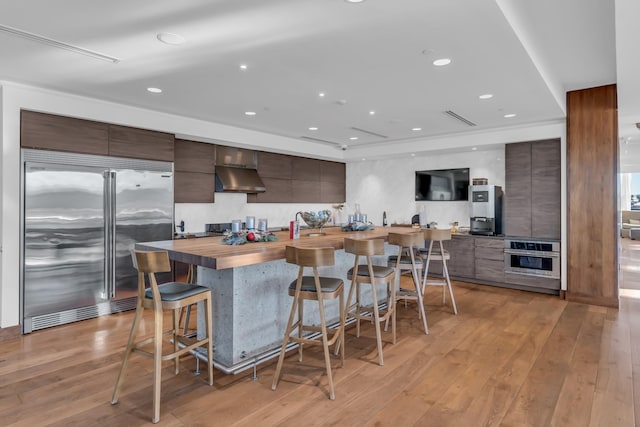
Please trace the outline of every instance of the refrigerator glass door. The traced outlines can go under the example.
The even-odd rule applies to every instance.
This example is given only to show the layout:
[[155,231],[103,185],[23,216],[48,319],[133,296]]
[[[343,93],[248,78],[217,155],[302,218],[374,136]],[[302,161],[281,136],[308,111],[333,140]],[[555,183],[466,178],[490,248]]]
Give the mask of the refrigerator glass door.
[[[118,300],[137,296],[137,272],[133,267],[130,252],[136,242],[142,242],[164,240],[171,240],[174,232],[173,217],[173,177],[171,172],[161,172],[124,169],[116,169],[115,174],[115,249],[115,262],[114,269],[115,285],[113,300]],[[164,280],[158,276],[159,281]]]
[[23,313],[25,318],[93,305],[108,300],[108,287],[105,280],[105,181],[102,168],[36,163],[27,163],[25,167],[24,230],[24,286]]

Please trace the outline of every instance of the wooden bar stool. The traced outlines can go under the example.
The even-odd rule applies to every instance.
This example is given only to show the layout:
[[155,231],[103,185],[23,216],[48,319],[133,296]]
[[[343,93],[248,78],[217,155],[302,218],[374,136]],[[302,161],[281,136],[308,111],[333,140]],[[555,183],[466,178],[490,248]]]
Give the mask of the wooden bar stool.
[[[428,328],[423,300],[423,295],[420,283],[420,276],[422,268],[422,259],[415,254],[418,247],[424,245],[424,240],[422,232],[418,231],[409,233],[388,233],[388,243],[399,247],[399,251],[397,256],[389,256],[388,261],[388,266],[396,269],[397,284],[395,294],[396,300],[416,300],[418,305],[419,315],[423,322],[425,334],[428,334]],[[400,286],[400,276],[402,272],[407,270],[411,272],[414,284],[414,289],[405,289]]]
[[[420,248],[420,255],[424,262],[424,270],[422,284],[422,293],[424,294],[427,285],[441,286],[443,288],[442,297],[443,305],[446,304],[446,290],[448,289],[452,305],[453,313],[457,315],[457,309],[452,289],[447,263],[450,258],[450,253],[444,249],[443,241],[447,240],[451,240],[451,233],[450,229],[423,229],[424,240],[429,242],[428,248]],[[442,271],[443,279],[439,280],[435,279],[431,280],[428,279],[429,262],[433,260],[442,262]]]
[[[115,405],[118,401],[120,388],[122,384],[130,355],[135,351],[152,358],[154,362],[153,375],[153,423],[157,423],[160,418],[161,375],[162,361],[175,359],[175,373],[179,374],[179,360],[180,356],[201,346],[206,348],[208,360],[208,384],[213,386],[212,335],[212,305],[211,292],[208,288],[201,286],[176,282],[171,282],[158,285],[156,280],[155,273],[170,272],[171,268],[167,251],[156,251],[150,252],[132,251],[134,267],[138,270],[138,297],[136,311],[131,330],[114,390],[111,403]],[[205,305],[206,336],[202,339],[192,339],[179,335],[179,317],[181,309],[201,300]],[[145,308],[153,309],[154,315],[154,333],[152,337],[135,342],[138,329]],[[172,328],[167,331],[163,331],[163,310],[172,310],[173,318]],[[169,353],[163,354],[163,339],[164,335],[170,335],[173,341],[173,350]],[[151,288],[145,289],[145,275],[147,276]],[[152,347],[146,351],[143,347]]]
[[[300,266],[297,279],[290,284],[288,289],[289,295],[294,297],[287,326],[285,331],[281,350],[273,380],[272,389],[276,391],[288,343],[293,342],[299,343],[298,353],[300,362],[302,362],[304,344],[323,346],[325,362],[330,391],[329,396],[331,400],[335,399],[334,387],[332,377],[329,347],[337,341],[341,347],[341,366],[344,365],[345,344],[344,333],[345,318],[344,305],[344,282],[340,279],[319,276],[318,267],[335,265],[334,252],[333,247],[313,248],[301,248],[286,246],[285,251],[286,262]],[[324,300],[330,300],[339,298],[339,305],[340,321],[338,328],[327,328],[324,307]],[[303,323],[304,300],[313,300],[318,301],[320,320],[320,326],[307,325]],[[313,272],[313,276],[304,276],[304,269],[311,267]],[[304,332],[320,333],[320,337],[303,336]],[[333,335],[329,337],[327,329],[333,330]],[[297,337],[290,334],[297,329]],[[293,322],[297,311],[299,319]]]
[[[379,361],[379,365],[384,365],[380,322],[385,322],[391,319],[392,327],[392,343],[396,344],[396,318],[394,288],[395,270],[390,267],[373,265],[371,257],[377,255],[384,255],[384,239],[356,239],[344,238],[344,251],[355,255],[354,266],[347,273],[347,278],[352,282],[347,300],[346,315],[356,318],[356,336],[360,337],[360,319],[371,320],[375,326]],[[372,304],[369,308],[361,305],[361,284],[370,284],[372,292]],[[378,284],[387,284],[386,297],[387,309],[379,309],[379,302],[376,289]],[[354,289],[356,296],[355,304],[351,305]],[[361,256],[365,259],[366,264],[359,264]]]

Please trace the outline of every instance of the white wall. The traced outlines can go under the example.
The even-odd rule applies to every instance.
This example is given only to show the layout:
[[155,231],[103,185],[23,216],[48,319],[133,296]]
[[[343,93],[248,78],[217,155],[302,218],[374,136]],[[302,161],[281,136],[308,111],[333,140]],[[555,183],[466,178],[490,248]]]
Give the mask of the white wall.
[[454,168],[470,168],[470,178],[487,178],[490,184],[504,187],[505,172],[504,155],[504,148],[456,153],[423,155],[385,160],[365,161],[347,164],[347,200],[351,202],[347,208],[353,211],[355,203],[359,203],[363,213],[367,213],[370,221],[380,225],[385,210],[389,224],[398,223],[409,223],[412,216],[420,211],[423,206],[426,212],[427,222],[435,221],[441,226],[448,227],[450,222],[458,221],[460,225],[469,225],[469,202],[456,201],[415,202],[415,171]]
[[184,203],[175,205],[175,219],[177,224],[184,219],[186,232],[204,232],[204,225],[208,223],[219,223],[230,222],[234,219],[240,219],[244,221],[246,216],[255,216],[257,225],[257,218],[267,218],[269,227],[289,226],[289,221],[294,219],[296,213],[300,211],[315,211],[327,209],[332,210],[331,204],[287,204],[265,203],[246,203],[247,194],[225,193],[215,193],[215,204],[194,204]]
[[[364,149],[344,152],[329,150],[323,145],[172,115],[104,101],[9,83],[0,82],[0,115],[2,152],[0,158],[0,206],[2,213],[0,220],[0,327],[11,327],[19,324],[20,304],[19,289],[20,195],[20,110],[25,109],[173,133],[203,141],[221,141],[228,145],[239,146],[330,160],[352,159],[360,156]],[[347,207],[344,214],[354,209],[354,203],[360,203],[362,209],[374,223],[380,224],[383,210],[387,211],[389,222],[409,220],[418,209],[413,194],[414,170],[456,167],[471,167],[471,177],[485,177],[493,184],[504,185],[504,163],[501,150],[485,150],[488,145],[519,141],[564,137],[564,125],[542,124],[537,126],[526,127],[409,141],[388,147],[394,153],[383,153],[380,147],[371,147],[370,153],[387,160],[355,161],[347,164]],[[317,210],[331,207],[323,204],[247,204],[244,194],[216,194],[216,204],[177,204],[175,210],[176,221],[185,220],[187,232],[203,231],[205,223],[225,222],[248,215],[268,218],[270,226],[286,225],[298,210]],[[444,224],[455,220],[468,225],[468,209],[465,202],[425,202],[428,220]],[[480,146],[478,151],[459,154],[419,154],[433,150],[465,146]],[[416,158],[409,158],[409,152],[418,152]],[[565,192],[563,182],[563,214]],[[404,150],[406,157],[400,158]]]

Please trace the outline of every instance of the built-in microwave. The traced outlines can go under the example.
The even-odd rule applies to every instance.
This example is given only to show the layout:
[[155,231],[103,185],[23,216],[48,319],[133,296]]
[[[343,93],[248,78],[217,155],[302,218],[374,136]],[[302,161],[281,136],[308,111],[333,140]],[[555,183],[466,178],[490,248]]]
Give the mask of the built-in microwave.
[[506,239],[504,252],[505,272],[519,274],[535,276],[541,276],[556,279],[560,278],[560,242],[538,241],[512,240]]

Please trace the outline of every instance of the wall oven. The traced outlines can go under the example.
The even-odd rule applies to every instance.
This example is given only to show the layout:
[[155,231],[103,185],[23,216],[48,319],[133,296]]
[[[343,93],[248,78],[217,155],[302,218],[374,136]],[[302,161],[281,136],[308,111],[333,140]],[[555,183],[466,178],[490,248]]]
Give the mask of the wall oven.
[[556,279],[560,279],[560,243],[552,241],[540,241],[518,240],[505,239],[505,248],[504,252],[505,270],[506,273],[511,273]]

